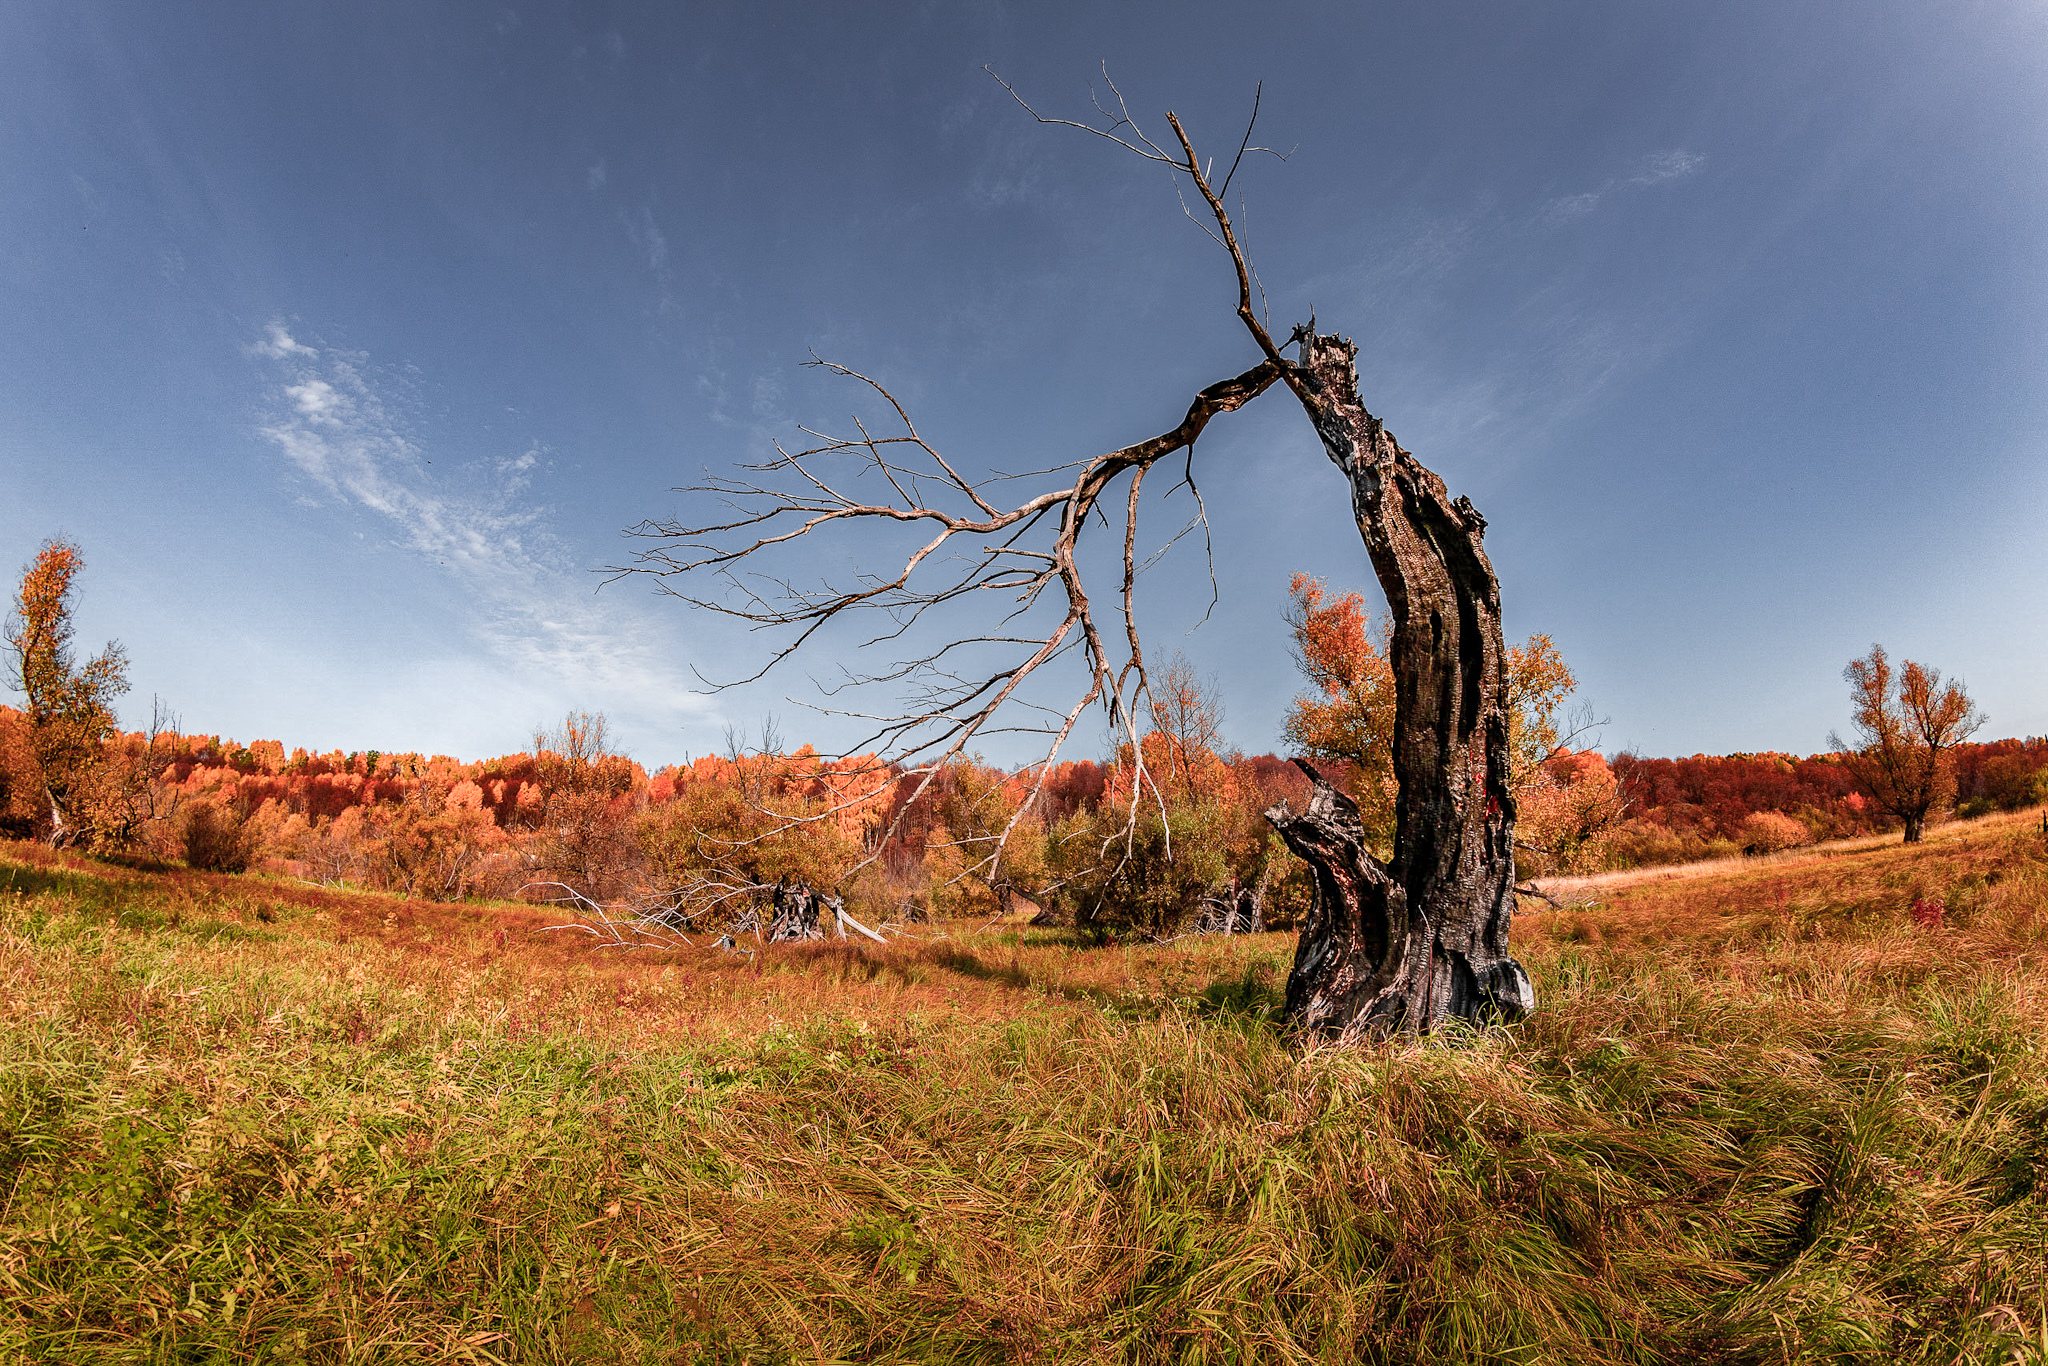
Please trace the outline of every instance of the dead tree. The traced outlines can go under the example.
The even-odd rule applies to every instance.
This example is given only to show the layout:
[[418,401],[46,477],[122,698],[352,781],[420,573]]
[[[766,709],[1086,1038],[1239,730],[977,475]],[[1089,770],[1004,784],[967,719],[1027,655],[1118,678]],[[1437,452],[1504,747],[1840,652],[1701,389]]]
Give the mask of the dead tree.
[[824,935],[819,925],[819,913],[823,899],[806,884],[799,881],[793,885],[776,884],[773,895],[773,916],[768,936],[768,943],[798,942],[823,939]]
[[[1156,463],[1179,452],[1202,525],[1192,448],[1209,422],[1282,383],[1293,393],[1350,490],[1356,522],[1392,613],[1397,703],[1394,767],[1400,790],[1394,859],[1383,866],[1365,849],[1354,805],[1310,771],[1314,795],[1300,814],[1280,804],[1266,814],[1292,849],[1314,867],[1319,893],[1287,987],[1286,1023],[1307,1038],[1337,1042],[1515,1017],[1534,1005],[1527,973],[1505,952],[1515,893],[1507,721],[1498,584],[1480,542],[1486,521],[1397,443],[1360,399],[1353,344],[1304,324],[1279,344],[1253,305],[1254,276],[1223,199],[1251,143],[1257,102],[1236,155],[1219,184],[1172,112],[1173,151],[1138,130],[1113,83],[1102,126],[1032,116],[1090,132],[1169,169],[1199,196],[1200,224],[1227,254],[1236,272],[1237,315],[1260,354],[1253,365],[1198,392],[1180,422],[1153,438],[1040,473],[1062,479],[1021,502],[992,492],[1006,476],[971,478],[926,440],[886,387],[839,364],[817,363],[871,387],[899,426],[881,433],[858,419],[850,436],[803,429],[817,444],[691,490],[723,495],[731,514],[706,525],[650,520],[627,533],[655,541],[619,572],[653,574],[662,589],[695,605],[795,633],[748,682],[811,641],[825,625],[866,609],[891,619],[868,645],[901,640],[931,613],[1002,592],[1020,604],[992,633],[985,608],[939,648],[871,674],[847,674],[840,686],[909,685],[910,706],[888,714],[840,711],[872,722],[872,732],[849,750],[888,751],[918,795],[977,737],[1024,704],[1018,687],[1042,667],[1078,651],[1086,678],[1063,707],[1038,706],[1048,744],[1029,797],[980,857],[988,875],[1082,714],[1100,703],[1142,764],[1136,724],[1151,693],[1133,605],[1141,485]],[[865,576],[850,586],[808,586],[752,567],[783,546],[841,528],[890,527],[926,529],[895,572]],[[1094,513],[1121,500],[1122,568],[1119,641],[1102,629],[1075,554]],[[1141,801],[1160,799],[1142,769],[1132,791],[1125,847]],[[1029,625],[1046,589],[1056,589],[1065,607]],[[715,576],[725,589],[716,597],[686,586]]]
[[1192,933],[1208,935],[1232,935],[1261,933],[1264,928],[1261,912],[1259,892],[1253,888],[1241,886],[1234,878],[1229,886],[1203,898],[1193,926]]
[[835,938],[846,939],[848,930],[877,943],[887,942],[880,934],[861,923],[846,911],[844,900],[837,890],[828,894],[815,890],[800,880],[792,884],[778,882],[773,889],[773,913],[767,943],[816,941],[826,937],[821,922],[828,914]]
[[1267,814],[1290,847],[1316,870],[1319,910],[1302,934],[1288,990],[1286,1017],[1306,1031],[1336,1040],[1391,1030],[1419,1033],[1451,1018],[1471,1021],[1518,1016],[1533,1007],[1533,991],[1523,968],[1505,951],[1515,898],[1512,797],[1498,584],[1480,542],[1486,523],[1466,498],[1450,499],[1441,480],[1401,447],[1359,400],[1354,345],[1297,328],[1306,382],[1294,386],[1329,456],[1350,482],[1354,516],[1392,613],[1396,712],[1393,763],[1398,786],[1394,859],[1383,867],[1365,850],[1356,808],[1303,762],[1315,789],[1305,811],[1295,816],[1283,804]]

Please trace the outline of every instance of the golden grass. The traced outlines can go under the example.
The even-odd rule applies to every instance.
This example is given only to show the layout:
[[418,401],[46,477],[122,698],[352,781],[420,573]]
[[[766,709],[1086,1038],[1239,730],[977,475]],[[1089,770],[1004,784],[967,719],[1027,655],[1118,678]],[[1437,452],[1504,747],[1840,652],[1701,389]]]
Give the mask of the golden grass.
[[[254,879],[121,869],[16,845],[0,856],[0,1358],[68,1362],[312,1361],[2048,1362],[2048,1081],[2041,1068],[2048,848],[2024,822],[1990,822],[1945,839],[1596,889],[1601,904],[1522,917],[1515,933],[1543,1006],[1528,1022],[1462,1043],[1294,1053],[1268,1024],[1293,946],[1286,936],[1090,948],[1057,932],[943,925],[912,941],[782,948],[758,955],[596,951],[531,907],[417,904]],[[1914,899],[1944,902],[1939,929],[1913,921]]]

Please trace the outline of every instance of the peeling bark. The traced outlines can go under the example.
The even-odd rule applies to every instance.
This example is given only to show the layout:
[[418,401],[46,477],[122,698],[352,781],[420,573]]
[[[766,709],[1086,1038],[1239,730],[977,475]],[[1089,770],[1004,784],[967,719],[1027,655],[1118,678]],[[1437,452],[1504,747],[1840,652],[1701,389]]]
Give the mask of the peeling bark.
[[1315,789],[1303,813],[1291,813],[1284,801],[1265,814],[1290,848],[1313,868],[1318,891],[1289,979],[1284,1019],[1303,1035],[1335,1042],[1428,1031],[1453,1018],[1476,1024],[1525,1014],[1535,1003],[1527,973],[1506,951],[1514,901],[1513,834],[1515,807],[1509,784],[1508,728],[1497,581],[1480,543],[1486,523],[1466,498],[1449,499],[1443,482],[1397,443],[1359,399],[1353,343],[1300,328],[1302,366],[1288,375],[1331,459],[1350,480],[1355,519],[1392,612],[1396,713],[1392,763],[1399,787],[1394,857],[1383,866],[1366,849],[1356,806],[1304,763]]

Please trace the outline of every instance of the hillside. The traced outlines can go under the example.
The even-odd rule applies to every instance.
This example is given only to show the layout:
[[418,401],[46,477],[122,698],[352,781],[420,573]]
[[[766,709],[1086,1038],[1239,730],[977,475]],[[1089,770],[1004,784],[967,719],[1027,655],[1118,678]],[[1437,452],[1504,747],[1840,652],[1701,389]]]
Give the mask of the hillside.
[[886,946],[787,946],[750,955],[598,952],[527,905],[426,903],[259,878],[142,870],[0,844],[0,1303],[0,1354],[27,1360],[918,1361],[2041,1361],[2048,1132],[2048,845],[2031,811],[1952,827],[1917,848],[1882,845],[1583,890],[1593,903],[1521,916],[1515,942],[1540,992],[1534,1018],[1470,1043],[1296,1055],[1267,1026],[1293,947],[1281,934],[1094,949],[1058,931],[944,922]]

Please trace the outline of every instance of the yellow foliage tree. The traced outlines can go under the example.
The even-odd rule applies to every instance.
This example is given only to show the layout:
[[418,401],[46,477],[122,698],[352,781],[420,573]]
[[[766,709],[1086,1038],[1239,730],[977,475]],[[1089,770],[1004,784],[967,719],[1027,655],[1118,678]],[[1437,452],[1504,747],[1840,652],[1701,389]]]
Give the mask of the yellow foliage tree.
[[1843,675],[1852,687],[1853,745],[1831,735],[1830,742],[1843,752],[1851,771],[1871,800],[1904,825],[1904,843],[1919,842],[1928,817],[1945,808],[1954,796],[1953,749],[1983,725],[1985,718],[1959,682],[1943,683],[1940,671],[1908,659],[1895,673],[1883,648],[1875,643],[1867,656],[1850,661]]
[[75,664],[71,647],[76,579],[85,566],[79,546],[62,538],[51,538],[26,568],[5,627],[12,687],[25,696],[31,751],[42,798],[46,835],[57,846],[88,840],[89,828],[75,809],[75,801],[102,759],[104,743],[116,733],[113,700],[127,690],[127,656],[116,642],[82,665]]

